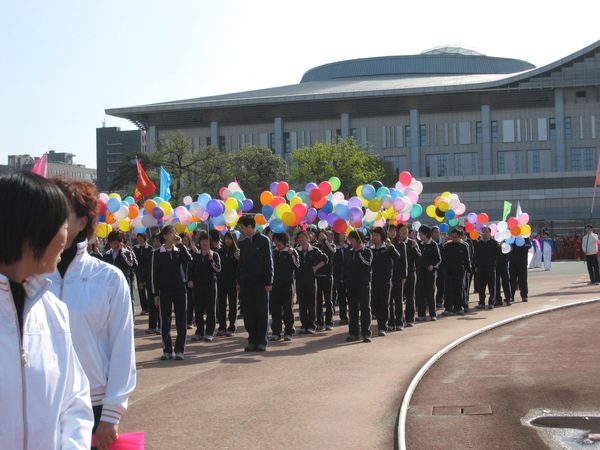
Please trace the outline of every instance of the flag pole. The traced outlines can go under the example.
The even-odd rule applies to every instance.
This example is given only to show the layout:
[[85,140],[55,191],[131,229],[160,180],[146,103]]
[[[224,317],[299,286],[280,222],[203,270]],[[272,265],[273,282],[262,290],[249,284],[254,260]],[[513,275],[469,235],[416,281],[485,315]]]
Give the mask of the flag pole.
[[594,207],[596,191],[598,183],[600,176],[600,156],[598,162],[598,163],[596,180],[594,186],[594,191],[591,206],[590,215],[590,219],[592,216]]

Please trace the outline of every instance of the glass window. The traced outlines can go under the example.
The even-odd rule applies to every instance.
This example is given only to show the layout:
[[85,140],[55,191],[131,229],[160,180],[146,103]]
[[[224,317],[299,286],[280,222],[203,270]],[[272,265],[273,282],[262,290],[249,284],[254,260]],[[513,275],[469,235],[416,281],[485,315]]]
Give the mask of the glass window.
[[595,170],[595,148],[571,148],[571,171],[591,171]]
[[284,132],[284,151],[285,153],[289,153],[291,150],[291,146],[290,133],[288,132]]
[[477,123],[476,121],[476,143],[480,144],[483,143],[483,135],[482,122],[478,121]]
[[356,141],[357,139],[357,129],[355,128],[351,128],[350,133],[352,138],[353,137]]
[[594,170],[595,150],[594,148],[584,148],[583,151],[583,170],[586,171],[592,171]]
[[410,147],[412,146],[411,127],[409,126],[405,126],[404,129],[405,145],[406,147]]
[[420,125],[420,146],[423,147],[428,146],[427,131],[427,126],[425,125]]
[[565,117],[565,139],[570,140],[572,139],[572,126],[571,117]]
[[269,146],[269,147],[274,153],[275,149],[275,133],[270,133]]
[[504,153],[506,152],[498,152],[498,174],[505,174],[505,166]]
[[540,151],[538,150],[532,150],[532,166],[533,164],[532,171],[534,173],[540,173]]
[[219,148],[222,149],[226,147],[226,145],[225,136],[219,136]]
[[577,148],[572,148],[571,151],[571,170],[574,171],[581,171],[581,149]]
[[206,146],[210,146],[212,145],[211,141],[211,137],[207,137],[206,140]]
[[557,139],[556,128],[556,122],[555,118],[550,118],[549,121],[549,136],[550,140],[555,140]]
[[491,124],[491,133],[492,143],[497,143],[498,141],[498,121],[492,121]]

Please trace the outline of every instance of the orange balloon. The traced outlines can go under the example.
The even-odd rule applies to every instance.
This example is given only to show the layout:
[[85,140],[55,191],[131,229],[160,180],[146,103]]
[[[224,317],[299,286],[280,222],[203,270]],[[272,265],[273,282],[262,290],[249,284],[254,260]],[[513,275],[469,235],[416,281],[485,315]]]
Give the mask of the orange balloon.
[[517,226],[513,226],[510,231],[513,236],[519,236],[521,233],[521,227]]
[[272,203],[274,199],[274,198],[273,194],[269,191],[263,191],[260,196],[260,200],[262,205],[268,205]]
[[479,239],[480,233],[476,231],[472,231],[469,233],[469,237],[473,240],[475,240]]
[[116,222],[116,218],[115,218],[113,213],[106,212],[106,223],[111,224],[112,224]]
[[131,219],[135,219],[139,214],[139,206],[136,204],[132,204],[131,206],[130,204],[128,218]]
[[152,210],[157,206],[158,206],[156,202],[154,200],[150,199],[149,199],[144,202],[144,209],[148,214],[152,214]]
[[314,203],[314,207],[318,209],[324,207],[327,202],[327,198],[324,196]]
[[261,226],[266,224],[266,219],[265,221],[264,215],[260,214],[258,214],[255,216],[255,220],[256,224],[261,225]]

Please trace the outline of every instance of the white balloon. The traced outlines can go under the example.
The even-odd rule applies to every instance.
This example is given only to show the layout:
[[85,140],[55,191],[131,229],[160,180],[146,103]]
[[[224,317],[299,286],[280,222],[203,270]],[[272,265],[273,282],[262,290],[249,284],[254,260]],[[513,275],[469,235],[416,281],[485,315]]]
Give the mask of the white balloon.
[[502,250],[502,253],[506,254],[510,252],[511,250],[511,246],[507,242],[503,242],[501,246]]
[[421,226],[421,223],[417,221],[416,221],[412,223],[412,226],[415,231],[418,231]]
[[420,181],[416,180],[413,177],[413,181],[411,183],[410,187],[414,189],[414,190],[417,194],[421,194],[423,190],[423,185]]
[[189,205],[192,204],[193,201],[191,196],[185,196],[183,200],[183,201],[185,205]]
[[328,222],[325,220],[320,220],[318,223],[318,227],[323,230],[327,228],[328,226]]
[[129,208],[127,206],[123,205],[121,205],[119,209],[114,213],[114,217],[118,220],[124,219],[124,218],[128,216],[129,212]]
[[236,182],[231,182],[230,184],[229,182],[228,188],[232,193],[234,192],[241,191],[240,187],[239,186]]
[[508,229],[508,227],[507,222],[503,221],[501,221],[497,223],[497,227],[498,231],[502,232]]

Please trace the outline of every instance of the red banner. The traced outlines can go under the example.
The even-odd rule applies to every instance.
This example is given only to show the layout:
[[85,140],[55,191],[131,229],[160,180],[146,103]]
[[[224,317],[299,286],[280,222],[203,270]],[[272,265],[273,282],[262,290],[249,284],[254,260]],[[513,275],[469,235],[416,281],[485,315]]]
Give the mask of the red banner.
[[149,179],[140,162],[136,157],[137,168],[138,170],[138,177],[137,184],[136,188],[134,192],[134,199],[136,202],[145,196],[153,194],[156,190],[154,183]]

